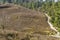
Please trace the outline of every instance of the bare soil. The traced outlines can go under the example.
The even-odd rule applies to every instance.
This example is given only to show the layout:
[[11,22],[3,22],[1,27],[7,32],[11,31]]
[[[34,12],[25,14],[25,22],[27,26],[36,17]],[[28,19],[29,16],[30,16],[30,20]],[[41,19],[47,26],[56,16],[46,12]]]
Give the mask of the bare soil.
[[42,12],[39,12],[34,10],[28,9],[24,7],[16,5],[10,5],[12,6],[5,8],[7,7],[3,8],[5,7],[1,8],[0,9],[0,30],[1,28],[0,32],[1,30],[0,35],[2,35],[1,40],[5,39],[8,40],[60,40],[59,38],[57,38],[49,36],[50,35],[56,34],[56,32],[50,28],[49,24],[47,22],[48,19],[47,18]]

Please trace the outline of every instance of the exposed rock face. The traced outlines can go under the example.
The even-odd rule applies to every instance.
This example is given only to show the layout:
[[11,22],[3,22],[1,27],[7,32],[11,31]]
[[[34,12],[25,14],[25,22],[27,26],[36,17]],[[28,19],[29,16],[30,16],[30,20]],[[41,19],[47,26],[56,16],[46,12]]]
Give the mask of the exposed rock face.
[[[59,38],[57,38],[49,36],[49,35],[57,33],[54,31],[50,29],[52,28],[50,28],[48,23],[47,22],[47,18],[44,14],[37,11],[32,10],[19,6],[21,7],[17,6],[13,5],[15,6],[11,6],[10,8],[6,8],[0,9],[0,23],[1,29],[5,29],[0,31],[2,32],[0,34],[4,35],[3,36],[2,40],[3,40],[3,38],[7,39],[7,40],[11,39],[12,40],[60,40]],[[5,32],[5,33],[4,34],[4,32]],[[17,39],[17,37],[18,37],[18,38]]]

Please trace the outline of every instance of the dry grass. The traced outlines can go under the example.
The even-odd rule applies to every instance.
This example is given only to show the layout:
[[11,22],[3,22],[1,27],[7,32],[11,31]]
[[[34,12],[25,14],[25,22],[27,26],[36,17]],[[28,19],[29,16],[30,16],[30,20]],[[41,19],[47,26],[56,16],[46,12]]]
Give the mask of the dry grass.
[[[3,9],[0,9],[0,18],[1,20],[0,21],[2,21],[0,23],[1,26],[0,26],[1,27],[1,30],[0,30],[1,32],[0,33],[1,35],[3,35],[3,38],[5,38],[6,40],[44,40],[46,38],[46,40],[48,40],[49,39],[49,40],[60,40],[56,38],[56,39],[55,38],[52,38],[50,39],[50,37],[45,35],[51,35],[51,34],[56,34],[56,32],[52,30],[51,29],[49,26],[47,22],[47,17],[44,14],[34,10],[31,10],[20,6],[20,7],[15,5],[15,6],[13,5],[13,6],[11,6],[10,8],[3,8]],[[36,34],[38,34],[37,36]],[[35,34],[36,36],[34,36]],[[40,37],[41,39],[39,39]],[[19,35],[17,36],[17,35]],[[39,36],[38,35],[39,35]],[[45,36],[46,36],[46,37]],[[49,38],[48,38],[49,37]],[[36,39],[35,39],[36,38]]]

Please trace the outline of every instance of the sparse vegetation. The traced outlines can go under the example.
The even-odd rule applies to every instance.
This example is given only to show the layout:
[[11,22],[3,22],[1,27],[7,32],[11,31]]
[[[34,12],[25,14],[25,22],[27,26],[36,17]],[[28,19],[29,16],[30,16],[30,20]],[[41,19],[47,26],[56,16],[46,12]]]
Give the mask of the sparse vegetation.
[[[59,18],[60,12],[60,8],[59,4],[60,6],[60,1],[58,2],[51,1],[47,2],[49,1],[44,2],[41,0],[41,2],[39,1],[35,2],[35,1],[28,2],[30,1],[25,1],[23,0],[21,3],[21,0],[12,0],[14,1],[8,0],[9,1],[5,0],[3,2],[4,5],[6,1],[9,3],[15,3],[11,6],[10,4],[11,7],[6,8],[4,7],[6,5],[2,6],[5,8],[2,8],[0,10],[0,15],[3,15],[1,16],[0,17],[2,20],[1,24],[2,22],[1,28],[3,29],[0,29],[0,36],[1,36],[7,40],[60,40],[59,38],[54,39],[56,38],[51,36],[51,35],[55,35],[57,32],[51,29],[48,23],[47,22],[47,17],[42,13],[47,13],[50,17],[51,15],[51,20],[50,20],[53,25],[60,31],[60,24],[59,26],[60,22],[60,16]],[[42,12],[38,12],[38,10],[40,11]],[[13,5],[16,4],[18,5]],[[21,6],[18,6],[19,5]]]

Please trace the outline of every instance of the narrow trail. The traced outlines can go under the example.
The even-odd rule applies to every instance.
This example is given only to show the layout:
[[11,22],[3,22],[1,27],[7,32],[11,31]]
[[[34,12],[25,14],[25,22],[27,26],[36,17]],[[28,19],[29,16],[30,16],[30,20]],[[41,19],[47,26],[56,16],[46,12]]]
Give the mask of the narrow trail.
[[44,14],[48,17],[48,21],[47,21],[51,29],[57,32],[57,34],[51,36],[55,37],[60,38],[59,34],[60,36],[60,32],[57,31],[59,30],[56,30],[53,26],[50,21],[51,17],[49,17],[46,13]]

